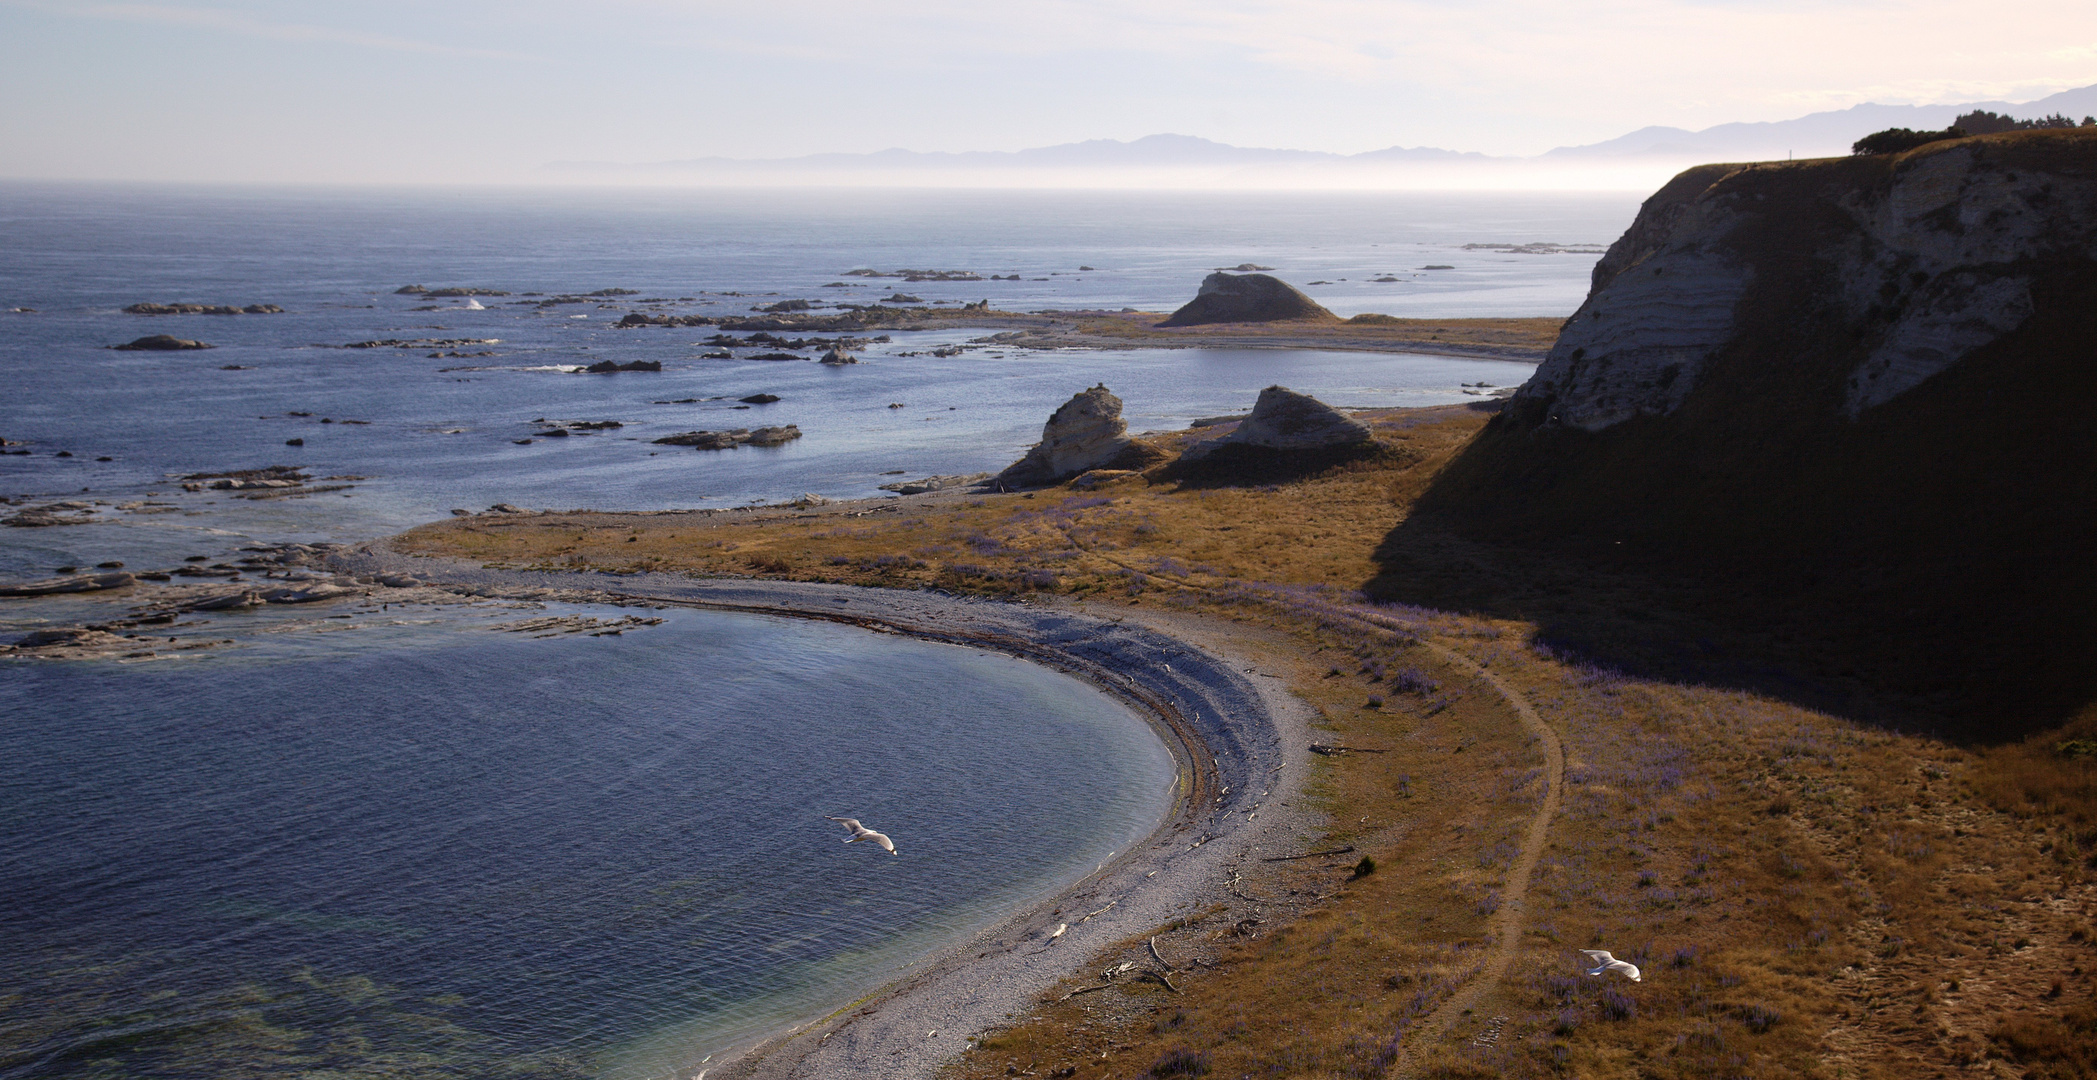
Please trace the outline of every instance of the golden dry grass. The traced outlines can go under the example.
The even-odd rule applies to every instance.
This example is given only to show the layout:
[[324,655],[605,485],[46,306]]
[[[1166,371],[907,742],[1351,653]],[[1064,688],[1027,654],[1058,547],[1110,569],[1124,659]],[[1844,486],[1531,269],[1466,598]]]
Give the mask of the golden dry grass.
[[[1983,751],[1885,731],[1751,691],[1625,677],[1538,644],[1533,623],[1366,601],[1352,590],[1371,579],[1403,594],[1383,545],[1434,475],[1479,429],[1481,413],[1453,407],[1378,414],[1379,453],[1252,487],[1170,480],[1168,470],[1022,495],[927,497],[876,507],[706,515],[581,515],[453,520],[414,531],[400,546],[505,565],[685,571],[1041,595],[1140,617],[1199,615],[1320,711],[1322,741],[1374,751],[1322,758],[1311,797],[1328,824],[1318,848],[1355,847],[1339,857],[1252,865],[1201,914],[1158,930],[1177,991],[1147,980],[1049,1002],[961,1057],[952,1076],[1386,1076],[1400,1044],[1421,1076],[1913,1077],[1993,1069],[2007,1075],[2086,1076],[2093,1063],[2093,774],[2097,713],[2025,743]],[[1502,695],[1430,646],[1487,666],[1563,739],[1567,782],[1520,916],[1510,966],[1447,1031],[1425,1039],[1419,1022],[1468,980],[1494,945],[1486,932],[1542,792],[1543,752]],[[1412,548],[1419,581],[1501,567],[1456,540]],[[1577,947],[1607,947],[1648,970],[1641,984],[1579,976]],[[1637,606],[1666,585],[1617,577],[1595,580],[1610,602]],[[1109,959],[1149,960],[1140,939]],[[1378,869],[1352,876],[1363,853]]]

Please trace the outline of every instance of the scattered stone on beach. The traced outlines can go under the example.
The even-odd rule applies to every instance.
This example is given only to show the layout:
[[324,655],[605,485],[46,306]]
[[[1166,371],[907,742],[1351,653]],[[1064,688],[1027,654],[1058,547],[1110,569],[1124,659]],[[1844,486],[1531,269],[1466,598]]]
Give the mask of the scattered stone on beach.
[[127,343],[107,347],[116,351],[176,351],[209,349],[217,347],[210,344],[190,339],[183,339],[164,334],[141,337]]
[[244,306],[222,305],[211,305],[196,303],[163,303],[141,302],[129,305],[122,309],[126,313],[150,316],[192,314],[225,315],[282,313],[284,309],[274,304],[252,304]]
[[698,431],[683,433],[653,440],[656,445],[687,446],[703,450],[729,449],[740,445],[775,446],[803,437],[797,425],[790,425],[763,427],[755,429],[734,429],[726,431]]
[[1364,444],[1372,440],[1370,428],[1312,397],[1277,385],[1263,389],[1251,413],[1229,435],[1195,444],[1183,454],[1183,460],[1196,461],[1230,444],[1284,451],[1318,450]]
[[108,590],[128,587],[136,584],[136,575],[126,572],[77,575],[39,581],[0,586],[0,597],[31,597]]
[[1234,275],[1218,271],[1208,275],[1203,281],[1194,300],[1178,309],[1160,325],[1165,326],[1186,326],[1216,323],[1304,320],[1337,321],[1337,317],[1297,289],[1274,277],[1256,273]]
[[1122,401],[1101,384],[1076,394],[1053,414],[1044,426],[1042,440],[1023,458],[996,477],[1000,485],[1035,486],[1057,482],[1093,469],[1145,464],[1143,448],[1127,436],[1127,424],[1121,417]]
[[967,486],[988,479],[991,473],[976,473],[965,475],[937,475],[914,481],[903,481],[880,485],[880,490],[892,491],[904,495],[909,495]]
[[821,358],[819,362],[828,365],[839,365],[858,364],[856,357],[839,346],[832,346]]
[[660,361],[637,360],[622,364],[609,360],[603,360],[581,369],[583,373],[656,372],[662,371],[662,365]]

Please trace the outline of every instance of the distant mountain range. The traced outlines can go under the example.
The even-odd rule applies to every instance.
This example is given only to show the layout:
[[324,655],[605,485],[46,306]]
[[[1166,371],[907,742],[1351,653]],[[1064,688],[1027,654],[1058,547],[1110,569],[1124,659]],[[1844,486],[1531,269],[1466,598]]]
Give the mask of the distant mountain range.
[[2059,113],[2078,118],[2097,113],[2097,84],[2022,103],[1994,101],[1928,106],[1864,104],[1785,121],[1723,124],[1697,131],[1654,125],[1599,143],[1558,148],[1533,157],[1498,156],[1426,147],[1393,147],[1350,155],[1315,151],[1240,147],[1192,136],[1162,133],[1128,141],[1101,139],[1014,151],[924,152],[895,149],[860,154],[830,153],[775,159],[702,158],[641,163],[591,161],[550,163],[541,171],[564,179],[657,182],[820,182],[854,179],[980,180],[986,177],[1049,176],[1165,180],[1207,177],[1218,181],[1345,184],[1352,179],[1410,174],[1430,180],[1482,174],[1605,173],[1643,181],[1646,174],[1697,162],[1838,156],[1850,153],[1850,144],[1865,134],[1892,127],[1940,129],[1965,112],[1981,109],[2027,118]]

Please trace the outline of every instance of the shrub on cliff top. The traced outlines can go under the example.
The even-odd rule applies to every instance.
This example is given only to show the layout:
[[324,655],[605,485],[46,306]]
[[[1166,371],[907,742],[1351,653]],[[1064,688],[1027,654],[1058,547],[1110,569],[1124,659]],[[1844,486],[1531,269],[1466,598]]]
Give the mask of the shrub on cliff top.
[[1852,153],[1859,156],[1901,153],[1934,142],[1965,137],[1969,133],[1960,127],[1954,126],[1941,131],[1917,131],[1906,128],[1891,128],[1865,136],[1853,143]]

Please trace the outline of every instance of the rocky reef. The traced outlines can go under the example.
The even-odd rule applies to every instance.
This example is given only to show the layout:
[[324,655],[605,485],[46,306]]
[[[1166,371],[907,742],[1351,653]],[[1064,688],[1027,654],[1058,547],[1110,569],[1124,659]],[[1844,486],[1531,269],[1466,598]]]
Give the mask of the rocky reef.
[[259,303],[242,306],[178,302],[166,303],[141,302],[129,305],[122,309],[125,313],[141,315],[169,315],[192,314],[227,315],[252,314],[281,314],[284,309],[274,304]]
[[1168,327],[1240,322],[1269,322],[1299,320],[1338,321],[1336,316],[1300,291],[1277,278],[1261,273],[1231,274],[1219,271],[1210,274],[1204,279],[1194,299],[1177,310],[1159,325]]
[[796,424],[748,429],[735,429],[724,431],[698,431],[682,433],[653,440],[656,445],[688,446],[701,450],[728,449],[743,445],[762,446],[778,446],[802,437],[802,433]]

